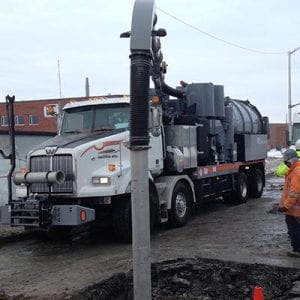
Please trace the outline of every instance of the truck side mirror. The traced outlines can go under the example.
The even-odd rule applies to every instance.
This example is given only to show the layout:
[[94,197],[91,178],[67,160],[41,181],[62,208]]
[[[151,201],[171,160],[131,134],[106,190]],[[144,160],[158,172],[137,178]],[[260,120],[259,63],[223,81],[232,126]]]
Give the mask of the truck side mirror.
[[151,125],[150,130],[153,136],[157,137],[160,136],[161,132],[162,116],[161,112],[161,108],[159,107],[151,107],[150,110],[150,119]]

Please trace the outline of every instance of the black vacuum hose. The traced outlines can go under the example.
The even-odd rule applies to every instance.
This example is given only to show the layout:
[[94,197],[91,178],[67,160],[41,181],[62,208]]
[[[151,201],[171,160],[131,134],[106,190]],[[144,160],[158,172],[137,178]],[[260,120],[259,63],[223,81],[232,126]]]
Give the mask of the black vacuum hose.
[[148,97],[149,89],[149,81],[151,62],[151,57],[149,53],[145,52],[137,52],[130,55],[131,61],[131,66],[130,89],[130,113],[131,117],[130,122],[130,137],[129,139],[130,147],[139,146],[149,146],[149,140],[148,119],[149,121],[148,109],[149,95]]
[[178,98],[183,98],[184,94],[184,92],[180,90],[176,89],[173,88],[169,86],[163,81],[162,82],[162,91],[167,94]]

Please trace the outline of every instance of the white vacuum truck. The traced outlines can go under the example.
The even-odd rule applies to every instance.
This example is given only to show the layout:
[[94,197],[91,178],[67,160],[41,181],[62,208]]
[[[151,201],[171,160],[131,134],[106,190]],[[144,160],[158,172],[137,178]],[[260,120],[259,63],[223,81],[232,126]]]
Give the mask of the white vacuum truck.
[[[165,103],[167,112],[164,116],[161,104],[153,105],[151,100],[149,105],[150,123],[149,176],[150,190],[151,224],[165,222],[174,227],[183,225],[188,221],[193,205],[221,196],[227,201],[238,204],[246,201],[248,196],[260,197],[265,183],[264,164],[267,148],[266,119],[262,118],[258,110],[247,101],[241,101],[223,97],[223,87],[209,84],[192,84],[185,87],[187,99],[170,99]],[[130,190],[130,158],[128,146],[129,134],[129,96],[121,98],[104,98],[100,100],[76,102],[67,104],[63,110],[62,124],[58,135],[48,140],[31,151],[28,155],[28,173],[15,173],[13,179],[16,184],[26,186],[26,194],[1,208],[1,222],[17,226],[48,229],[54,226],[77,226],[91,221],[114,226],[118,239],[129,240],[131,231]],[[188,107],[184,108],[183,102],[188,103]],[[191,106],[196,108],[191,114]],[[154,102],[158,100],[154,95]]]
[[[265,183],[264,164],[267,152],[268,120],[248,101],[235,100],[224,96],[223,86],[210,83],[195,83],[189,84],[182,82],[180,88],[171,88],[165,82],[166,64],[161,53],[160,37],[167,35],[164,29],[152,30],[143,47],[143,39],[147,34],[139,23],[144,20],[153,20],[153,28],[158,20],[141,4],[136,11],[138,17],[132,25],[132,31],[124,33],[120,37],[131,37],[131,88],[130,97],[107,97],[99,100],[69,103],[63,109],[63,115],[59,134],[33,149],[28,155],[28,172],[14,174],[13,182],[27,191],[14,200],[10,197],[8,204],[0,209],[0,223],[46,230],[61,226],[78,226],[91,222],[113,227],[117,238],[122,241],[131,241],[131,176],[130,147],[148,147],[150,219],[151,227],[158,223],[166,222],[170,227],[182,226],[188,222],[194,204],[201,204],[217,197],[223,197],[224,201],[238,204],[246,202],[248,196],[261,197]],[[149,89],[149,78],[151,74],[155,89]],[[11,120],[10,125],[13,146],[14,127]],[[14,166],[12,153],[9,157],[12,161],[12,167],[9,174],[12,175]],[[13,121],[13,108],[9,116]],[[144,106],[140,104],[142,97],[145,101]],[[8,95],[8,103],[13,104]],[[151,49],[144,51],[150,44]]]

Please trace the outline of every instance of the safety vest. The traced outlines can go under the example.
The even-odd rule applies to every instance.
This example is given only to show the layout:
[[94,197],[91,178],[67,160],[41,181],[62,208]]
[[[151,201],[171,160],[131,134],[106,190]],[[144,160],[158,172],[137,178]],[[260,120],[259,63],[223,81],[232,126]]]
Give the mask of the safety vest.
[[295,163],[294,163],[289,170],[286,176],[281,198],[281,207],[287,209],[286,214],[296,217],[300,217],[300,161],[299,161]]
[[289,170],[288,166],[283,162],[281,162],[277,167],[275,171],[275,175],[279,177],[284,177],[286,175]]
[[[283,162],[281,162],[277,167],[275,171],[275,175],[279,177],[284,177],[287,173],[289,169],[287,165]],[[297,151],[296,152],[298,157],[300,160],[300,150],[299,150]]]

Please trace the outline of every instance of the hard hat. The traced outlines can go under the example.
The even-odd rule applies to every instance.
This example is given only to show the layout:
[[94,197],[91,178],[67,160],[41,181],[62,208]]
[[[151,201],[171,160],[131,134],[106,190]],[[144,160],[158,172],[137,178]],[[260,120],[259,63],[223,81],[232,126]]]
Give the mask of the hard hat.
[[300,150],[300,139],[298,139],[295,144],[296,150]]
[[296,151],[292,149],[289,149],[285,151],[283,155],[283,161],[287,161],[294,158],[297,158],[297,153]]

